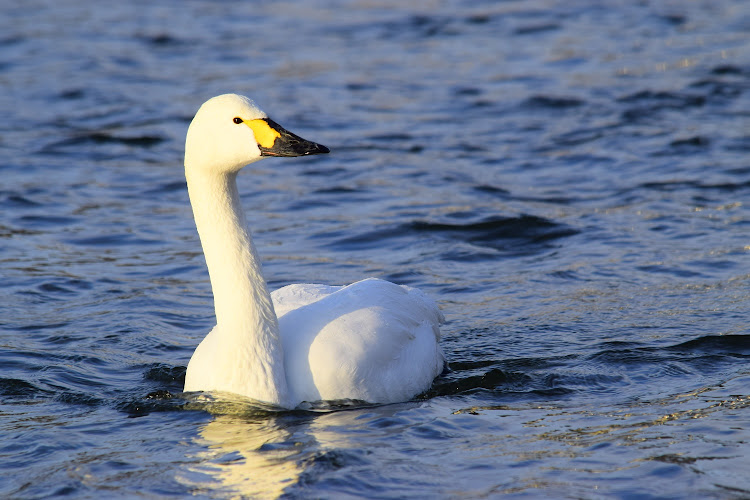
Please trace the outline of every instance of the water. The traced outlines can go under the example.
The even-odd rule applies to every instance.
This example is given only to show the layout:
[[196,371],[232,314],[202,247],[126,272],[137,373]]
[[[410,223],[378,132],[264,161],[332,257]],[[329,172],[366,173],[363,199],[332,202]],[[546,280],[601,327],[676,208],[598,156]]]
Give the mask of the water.
[[[190,1],[101,3],[31,1],[0,7],[0,244],[0,497],[26,499],[65,496],[73,498],[267,498],[750,498],[750,330],[748,326],[750,204],[750,10],[744,1],[666,2],[352,2],[239,3]],[[186,126],[203,100],[228,90],[252,96],[281,125],[332,148],[331,156],[260,161],[242,174],[239,185],[272,288],[295,282],[347,283],[370,275],[420,287],[439,301],[448,320],[442,342],[453,369],[427,393],[405,404],[279,412],[243,403],[180,396],[185,367],[194,348],[213,324],[211,292],[187,197],[181,163]]]

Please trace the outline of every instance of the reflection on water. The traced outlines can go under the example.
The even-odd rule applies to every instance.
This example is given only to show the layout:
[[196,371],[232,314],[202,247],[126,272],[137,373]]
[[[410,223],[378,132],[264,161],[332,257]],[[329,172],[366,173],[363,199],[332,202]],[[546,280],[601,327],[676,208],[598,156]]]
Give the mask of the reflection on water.
[[199,465],[190,468],[189,472],[178,476],[179,480],[197,493],[219,493],[260,499],[276,498],[283,493],[284,489],[298,482],[302,469],[299,458],[306,447],[294,433],[287,421],[295,417],[226,393],[221,401],[203,396],[195,397],[188,407],[208,411],[215,417],[200,428],[195,444],[204,449],[193,458],[198,460]]
[[404,416],[414,410],[414,404],[363,407],[359,408],[306,411],[279,412],[250,401],[225,394],[222,402],[200,395],[185,409],[198,409],[211,412],[214,419],[202,426],[195,444],[205,450],[193,457],[201,463],[178,475],[179,480],[197,494],[239,495],[244,498],[276,498],[283,494],[304,495],[308,484],[341,469],[342,475],[338,480],[345,489],[341,493],[357,494],[358,489],[383,490],[382,479],[365,470],[361,474],[357,470],[379,464],[386,469],[396,466],[403,471],[410,469],[420,470],[422,461],[417,450],[399,450],[396,445],[417,427],[419,435],[436,432]]
[[[294,457],[300,453],[298,444],[289,441],[292,437],[288,430],[278,426],[273,418],[267,417],[252,421],[240,416],[220,415],[200,429],[200,440],[196,443],[207,448],[197,458],[202,462],[198,470],[208,475],[217,483],[219,491],[256,498],[277,498],[285,488],[297,482],[302,471]],[[193,483],[185,482],[199,491],[217,489],[216,485],[209,483],[205,484]]]

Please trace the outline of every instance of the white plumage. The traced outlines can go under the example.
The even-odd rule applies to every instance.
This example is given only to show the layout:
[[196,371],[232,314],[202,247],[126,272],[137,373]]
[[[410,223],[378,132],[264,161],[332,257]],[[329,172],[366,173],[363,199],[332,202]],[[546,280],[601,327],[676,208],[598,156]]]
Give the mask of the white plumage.
[[189,193],[211,280],[217,323],[193,354],[187,369],[184,391],[227,391],[290,409],[305,401],[354,399],[377,403],[404,401],[428,389],[445,364],[439,344],[439,324],[444,320],[436,304],[419,290],[376,279],[367,279],[344,287],[304,284],[288,286],[269,294],[241,205],[235,177],[242,167],[266,156],[298,156],[328,152],[327,148],[289,133],[272,121],[247,98],[229,93],[207,101],[199,110],[189,128],[186,143],[185,167]]

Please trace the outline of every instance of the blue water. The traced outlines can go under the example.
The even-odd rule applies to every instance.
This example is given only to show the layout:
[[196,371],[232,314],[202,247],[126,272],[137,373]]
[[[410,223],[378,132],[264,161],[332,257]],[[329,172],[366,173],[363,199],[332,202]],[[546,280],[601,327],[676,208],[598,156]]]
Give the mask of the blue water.
[[[172,498],[749,498],[750,488],[750,8],[744,0],[694,2],[394,1],[188,2],[5,2],[0,12],[0,498]],[[251,95],[279,124],[332,149],[330,156],[259,161],[240,175],[240,191],[272,289],[294,282],[348,283],[370,275],[420,287],[439,302],[447,318],[442,344],[452,367],[427,393],[403,404],[277,412],[244,403],[180,395],[186,365],[196,345],[214,324],[211,290],[189,204],[182,167],[184,135],[201,102],[224,91]]]

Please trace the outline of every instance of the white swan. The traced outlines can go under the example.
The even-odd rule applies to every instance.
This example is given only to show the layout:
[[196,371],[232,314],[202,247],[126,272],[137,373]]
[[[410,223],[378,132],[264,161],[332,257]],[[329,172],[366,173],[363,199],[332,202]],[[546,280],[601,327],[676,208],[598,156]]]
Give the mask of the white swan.
[[403,402],[428,389],[445,364],[438,342],[443,318],[436,304],[418,290],[377,279],[367,279],[344,287],[319,285],[290,285],[269,294],[241,205],[235,177],[244,166],[267,156],[298,156],[330,152],[323,146],[303,139],[287,131],[268,118],[250,99],[230,93],[210,99],[200,108],[187,131],[185,165],[188,190],[213,289],[217,324],[198,346],[188,364],[184,391],[227,391],[280,407],[294,408],[304,401],[355,399],[375,403]]

